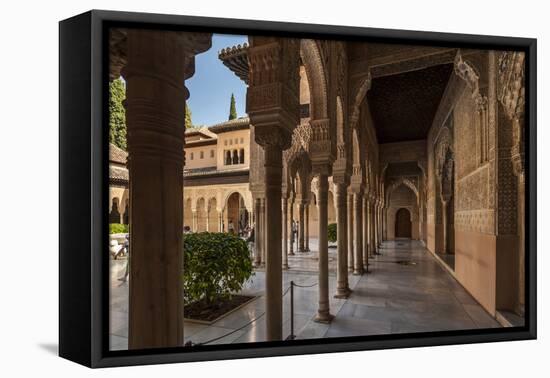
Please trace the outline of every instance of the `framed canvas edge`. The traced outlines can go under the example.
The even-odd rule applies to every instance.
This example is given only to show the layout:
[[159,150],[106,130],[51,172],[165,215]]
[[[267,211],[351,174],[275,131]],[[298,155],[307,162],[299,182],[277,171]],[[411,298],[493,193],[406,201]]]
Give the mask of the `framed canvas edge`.
[[[523,38],[381,29],[230,19],[93,10],[84,14],[91,18],[91,47],[90,73],[91,109],[88,129],[83,128],[82,132],[88,132],[91,145],[91,163],[90,167],[91,187],[90,209],[91,217],[91,244],[87,252],[79,256],[89,261],[90,324],[82,324],[82,332],[90,332],[90,361],[75,361],[91,367],[109,367],[116,366],[262,357],[382,349],[417,347],[536,339],[536,145],[536,38]],[[184,352],[140,351],[132,355],[115,355],[111,352],[105,354],[105,347],[108,343],[104,336],[105,309],[108,299],[107,285],[102,281],[105,271],[105,261],[102,257],[104,243],[108,236],[104,231],[106,219],[103,178],[106,166],[108,147],[104,142],[102,127],[105,117],[103,84],[105,58],[103,52],[104,22],[140,23],[182,27],[187,26],[220,30],[232,30],[244,32],[265,32],[304,33],[330,37],[390,38],[395,41],[410,43],[438,43],[474,46],[488,46],[494,49],[503,48],[521,49],[526,52],[528,59],[526,114],[526,129],[528,133],[526,150],[528,171],[527,206],[528,238],[527,238],[529,290],[527,310],[528,327],[517,329],[505,329],[489,333],[481,331],[465,335],[440,332],[436,335],[408,334],[397,337],[358,341],[353,338],[341,338],[346,340],[317,339],[302,345],[271,346],[264,342],[233,350],[229,344],[222,350]],[[60,176],[60,186],[68,184]],[[83,100],[76,97],[72,101]],[[60,213],[63,206],[60,200]]]

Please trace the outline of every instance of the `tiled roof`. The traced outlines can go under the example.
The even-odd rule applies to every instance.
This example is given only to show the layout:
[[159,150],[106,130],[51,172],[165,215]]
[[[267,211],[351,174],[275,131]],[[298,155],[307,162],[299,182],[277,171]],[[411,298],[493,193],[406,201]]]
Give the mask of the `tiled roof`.
[[111,182],[126,183],[128,183],[129,178],[128,171],[126,168],[110,165],[109,168],[109,178]]
[[244,129],[250,128],[250,121],[249,117],[241,117],[235,119],[216,124],[209,127],[209,131],[215,133],[219,133]]
[[243,46],[239,45],[222,49],[218,55],[219,59],[222,60],[223,64],[229,68],[237,76],[246,83],[248,84],[248,77],[249,69],[247,51],[248,53],[248,45],[245,43]]
[[127,161],[128,153],[115,145],[111,143],[109,145],[109,161],[114,163],[123,164],[125,165]]
[[232,175],[242,173],[247,173],[249,170],[249,168],[227,169],[222,170],[218,170],[217,167],[207,167],[203,168],[189,169],[184,170],[184,176],[187,177],[203,176],[208,175],[220,175],[218,176]]

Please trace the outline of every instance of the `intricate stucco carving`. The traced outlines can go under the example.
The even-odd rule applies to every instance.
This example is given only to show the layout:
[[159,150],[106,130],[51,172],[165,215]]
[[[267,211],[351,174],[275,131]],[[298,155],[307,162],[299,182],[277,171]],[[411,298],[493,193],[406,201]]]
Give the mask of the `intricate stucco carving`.
[[251,123],[255,129],[255,138],[257,143],[263,146],[276,144],[284,149],[290,147],[292,131],[299,123],[299,41],[295,39],[272,39],[264,37],[252,37],[249,49],[249,87],[247,93],[247,109]]
[[368,91],[371,88],[372,78],[369,70],[367,73],[360,78],[354,78],[351,80],[350,96],[351,100],[350,121],[350,127],[353,128],[355,127],[359,119],[361,105]]
[[323,60],[321,54],[320,49],[316,41],[309,39],[302,39],[300,43],[300,53],[305,69],[309,84],[311,103],[311,110],[312,118],[317,119],[328,118],[327,91],[327,87],[326,64]]
[[499,71],[498,93],[497,94],[507,116],[512,122],[513,141],[512,150],[512,158],[514,174],[519,176],[524,174],[524,147],[525,143],[524,136],[525,90],[525,54],[522,52],[504,52],[500,54],[498,63]]

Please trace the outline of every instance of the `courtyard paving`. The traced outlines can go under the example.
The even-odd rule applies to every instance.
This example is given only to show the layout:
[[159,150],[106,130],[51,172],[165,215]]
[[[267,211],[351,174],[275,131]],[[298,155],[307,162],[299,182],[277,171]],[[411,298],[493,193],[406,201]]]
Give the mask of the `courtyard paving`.
[[[321,324],[313,321],[317,308],[317,241],[313,238],[310,242],[311,252],[289,256],[290,269],[283,272],[283,290],[286,291],[292,281],[299,285],[312,287],[296,287],[294,291],[294,319],[296,339],[403,333],[501,327],[498,323],[485,311],[418,241],[401,240],[384,242],[381,255],[370,260],[370,273],[359,276],[350,275],[350,286],[353,292],[348,299],[330,299],[331,313],[336,316],[330,324]],[[209,344],[239,343],[264,341],[265,327],[265,274],[259,268],[246,284],[242,294],[256,296],[255,300],[211,325],[206,325],[189,322],[184,323],[185,342],[201,343],[229,334]],[[110,344],[111,350],[127,349],[128,323],[128,284],[117,280],[123,275],[126,260],[111,260],[111,281]],[[336,248],[329,248],[329,283],[330,293],[334,293],[336,288]],[[290,296],[288,292],[284,296],[283,332],[284,338],[290,336]]]

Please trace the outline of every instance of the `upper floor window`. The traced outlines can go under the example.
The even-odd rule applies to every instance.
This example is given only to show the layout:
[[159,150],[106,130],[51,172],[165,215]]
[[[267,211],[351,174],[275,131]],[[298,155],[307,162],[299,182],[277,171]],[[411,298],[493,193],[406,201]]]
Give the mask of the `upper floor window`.
[[190,160],[193,160],[194,158],[194,154],[192,151],[190,154]]
[[231,165],[231,152],[228,150],[226,150],[225,153],[225,165]]
[[244,142],[244,138],[241,137],[240,139],[240,143],[243,144]]
[[244,164],[245,160],[244,155],[244,149],[240,149],[239,154],[239,162],[240,164]]
[[203,159],[204,157],[204,151],[200,151],[200,159]]
[[210,150],[210,157],[213,158],[214,158],[214,150],[212,150],[214,149]]

